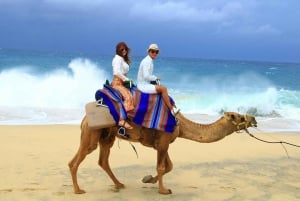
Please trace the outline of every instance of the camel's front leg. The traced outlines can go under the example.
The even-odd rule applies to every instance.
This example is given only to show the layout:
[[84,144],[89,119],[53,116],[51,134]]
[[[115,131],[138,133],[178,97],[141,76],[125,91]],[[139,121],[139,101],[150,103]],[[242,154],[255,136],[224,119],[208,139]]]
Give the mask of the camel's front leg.
[[[168,173],[169,172],[173,169],[173,165],[168,154],[168,151],[166,156],[165,163],[165,170],[164,174]],[[157,175],[153,177],[152,175],[149,175],[145,176],[142,180],[143,183],[151,183],[153,184],[157,182],[158,181],[158,177]]]
[[109,160],[110,150],[114,142],[115,138],[115,136],[111,135],[104,139],[102,138],[99,139],[100,147],[99,164],[103,169],[109,176],[111,178],[115,185],[115,188],[118,189],[125,188],[124,184],[121,183],[115,176],[111,170],[109,163]]
[[164,187],[163,182],[163,177],[165,173],[170,171],[172,168],[172,163],[169,164],[170,160],[168,154],[168,149],[169,145],[164,144],[164,145],[158,148],[157,153],[157,177],[159,188],[159,193],[164,194],[171,194],[172,192],[171,190]]

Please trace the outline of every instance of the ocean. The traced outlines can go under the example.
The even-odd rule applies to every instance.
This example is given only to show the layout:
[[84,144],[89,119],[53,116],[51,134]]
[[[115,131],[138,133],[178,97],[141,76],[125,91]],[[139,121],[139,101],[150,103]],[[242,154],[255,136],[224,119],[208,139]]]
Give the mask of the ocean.
[[[296,132],[300,131],[300,63],[263,62],[259,61],[238,61],[192,58],[169,58],[159,55],[155,62],[154,74],[159,75],[162,84],[168,87],[169,95],[175,100],[177,107],[181,109],[181,113],[192,116],[199,114],[195,121],[206,123],[222,115],[224,111],[232,111],[254,115],[259,121],[264,123],[264,131],[283,131]],[[114,55],[104,55],[73,53],[30,51],[6,49],[0,49],[0,125],[25,125],[48,124],[79,124],[85,113],[85,104],[94,100],[96,90],[101,89],[106,79],[111,80],[112,76],[111,62]],[[135,81],[140,61],[144,56],[131,56],[132,62],[129,75]]]

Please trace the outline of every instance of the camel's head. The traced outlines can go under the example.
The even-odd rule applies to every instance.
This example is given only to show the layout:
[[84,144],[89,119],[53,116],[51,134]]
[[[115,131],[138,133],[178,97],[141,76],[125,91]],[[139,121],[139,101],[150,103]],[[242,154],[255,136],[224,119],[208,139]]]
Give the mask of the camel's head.
[[236,131],[243,130],[247,130],[248,127],[257,127],[257,122],[254,116],[248,115],[244,115],[234,112],[225,112],[224,114],[224,118],[225,118],[229,121],[234,125],[236,126]]

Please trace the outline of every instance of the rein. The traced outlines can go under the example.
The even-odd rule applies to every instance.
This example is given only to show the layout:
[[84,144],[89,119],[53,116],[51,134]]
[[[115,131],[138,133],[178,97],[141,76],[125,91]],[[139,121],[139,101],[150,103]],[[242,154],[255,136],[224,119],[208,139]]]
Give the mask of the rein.
[[289,156],[287,150],[284,145],[284,144],[300,148],[300,146],[295,144],[284,141],[269,141],[259,138],[255,136],[251,133],[249,132],[247,128],[244,129],[249,136],[257,140],[267,143],[277,144],[281,144],[284,149],[286,153],[288,158],[289,158]]
[[287,150],[284,145],[284,144],[300,148],[300,145],[298,145],[284,141],[270,141],[259,138],[255,136],[251,133],[249,132],[247,128],[250,127],[249,124],[250,122],[247,121],[247,115],[244,115],[245,121],[240,123],[238,123],[230,118],[228,115],[224,114],[224,118],[229,121],[234,125],[236,126],[238,132],[239,131],[240,131],[241,126],[244,126],[244,129],[247,134],[251,137],[262,142],[274,144],[281,144],[285,151],[288,157],[289,157]]
[[275,143],[286,144],[291,146],[300,147],[300,146],[295,144],[283,141],[269,141],[261,139],[248,132],[248,130],[245,131],[252,137],[260,141],[267,143]]

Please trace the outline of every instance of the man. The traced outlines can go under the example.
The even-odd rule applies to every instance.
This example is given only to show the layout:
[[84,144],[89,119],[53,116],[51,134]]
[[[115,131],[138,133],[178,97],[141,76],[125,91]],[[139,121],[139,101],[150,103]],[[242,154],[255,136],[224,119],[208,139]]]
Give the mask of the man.
[[147,50],[148,54],[141,62],[139,68],[137,79],[137,88],[141,91],[145,93],[155,94],[156,93],[161,93],[163,99],[167,106],[171,111],[174,117],[179,111],[180,110],[176,108],[176,106],[171,104],[167,89],[166,87],[159,84],[160,78],[155,75],[153,75],[154,65],[153,60],[158,56],[159,52],[159,48],[157,44],[151,44]]

